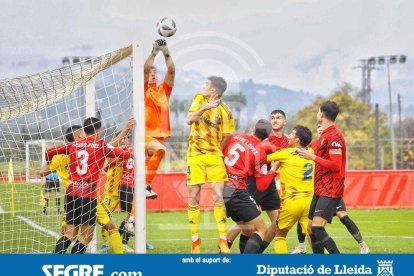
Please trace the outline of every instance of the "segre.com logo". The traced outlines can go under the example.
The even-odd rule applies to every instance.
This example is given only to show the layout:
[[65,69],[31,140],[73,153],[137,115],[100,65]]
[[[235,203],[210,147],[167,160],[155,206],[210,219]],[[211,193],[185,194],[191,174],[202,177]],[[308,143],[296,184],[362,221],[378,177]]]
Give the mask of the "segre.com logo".
[[45,276],[95,276],[104,275],[104,265],[67,265],[69,266],[61,265],[43,265],[42,268],[42,272],[43,270]]

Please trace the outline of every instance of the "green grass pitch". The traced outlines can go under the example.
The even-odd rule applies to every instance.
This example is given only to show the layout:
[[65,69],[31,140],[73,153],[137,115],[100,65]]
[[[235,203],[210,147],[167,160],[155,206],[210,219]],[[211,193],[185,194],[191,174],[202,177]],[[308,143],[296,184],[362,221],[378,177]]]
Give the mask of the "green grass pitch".
[[[55,240],[54,234],[58,232],[60,223],[56,210],[53,195],[49,204],[49,215],[43,216],[39,205],[40,191],[40,184],[32,184],[18,183],[14,185],[15,193],[15,217],[11,216],[11,205],[10,186],[6,183],[0,183],[0,253],[25,253],[50,252],[54,246]],[[372,253],[414,253],[414,209],[394,209],[360,210],[353,209],[348,212],[350,217],[355,221],[359,228]],[[147,217],[147,240],[156,248],[147,252],[156,254],[165,253],[189,253],[191,244],[186,212],[148,212]],[[202,239],[202,253],[218,253],[216,246],[218,236],[212,212],[203,212],[200,225],[200,235]],[[332,224],[327,226],[328,233],[332,236],[342,253],[359,253],[359,246],[336,217]],[[296,229],[292,229],[287,240],[289,249],[293,249],[297,245]],[[117,213],[113,216],[119,225],[126,214]],[[232,249],[233,253],[238,253],[238,245],[237,240]],[[273,242],[266,251],[266,253],[274,253]],[[98,247],[100,247],[100,229],[98,225]],[[232,221],[228,220],[228,227],[232,226]],[[133,245],[133,238],[128,244]],[[267,215],[263,214],[267,221]]]

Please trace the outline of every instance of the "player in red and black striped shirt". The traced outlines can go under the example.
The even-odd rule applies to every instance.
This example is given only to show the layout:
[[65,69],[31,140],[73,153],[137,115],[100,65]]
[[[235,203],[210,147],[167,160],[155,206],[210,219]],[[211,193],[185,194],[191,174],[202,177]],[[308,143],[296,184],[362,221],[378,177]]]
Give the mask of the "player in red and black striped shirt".
[[80,236],[73,247],[71,253],[84,253],[88,244],[92,238],[96,220],[97,192],[97,185],[106,157],[114,158],[119,157],[125,159],[132,157],[132,153],[107,145],[105,141],[100,138],[101,123],[99,119],[91,117],[84,120],[83,127],[86,137],[71,143],[49,149],[46,154],[46,161],[50,162],[55,154],[64,154],[70,156],[69,177],[69,185],[66,191],[65,203],[66,221],[66,226],[64,236],[57,241],[55,246],[54,253],[65,253],[68,248],[79,232]]
[[331,101],[327,101],[322,104],[317,115],[317,122],[324,129],[319,140],[319,145],[314,154],[309,152],[305,149],[299,149],[298,154],[305,159],[314,160],[316,164],[315,177],[315,193],[311,203],[309,218],[312,221],[310,235],[314,253],[323,253],[325,248],[331,253],[340,253],[334,241],[328,234],[325,229],[326,223],[331,221],[336,212],[336,208],[342,199],[344,188],[346,160],[346,145],[344,137],[341,130],[336,126],[334,122],[339,112],[339,108],[335,102]]
[[[261,210],[266,212],[270,220],[271,224],[267,227],[265,236],[262,245],[261,252],[263,252],[268,246],[275,236],[277,227],[276,224],[278,217],[280,206],[280,198],[276,188],[275,178],[271,179],[271,182],[266,190],[260,192],[257,188],[255,177],[252,176],[247,179],[247,191],[252,196],[256,203],[260,206]],[[270,121],[272,129],[266,142],[270,144],[269,150],[268,154],[273,153],[274,151],[283,149],[288,147],[289,139],[284,133],[284,127],[287,125],[285,112],[279,109],[271,111],[270,117]],[[227,233],[227,240],[230,248],[232,243],[240,233],[239,247],[241,253],[243,252],[247,241],[251,235],[250,231],[242,230],[238,225],[234,225]]]
[[[360,247],[360,254],[367,254],[371,251],[365,242],[359,229],[355,223],[348,215],[346,208],[346,204],[342,198],[336,207],[335,214],[341,222],[347,229],[353,237],[358,243]],[[320,145],[320,138],[311,141],[310,147],[316,152]],[[322,135],[323,130],[321,125],[318,124],[317,128],[318,138]]]
[[266,156],[273,147],[268,141],[264,141],[268,136],[271,130],[270,122],[266,120],[259,120],[255,126],[254,135],[246,134],[235,134],[230,136],[223,150],[225,164],[229,179],[225,184],[223,196],[227,212],[227,216],[232,218],[241,228],[248,228],[252,233],[248,236],[244,247],[240,248],[242,253],[261,253],[262,246],[266,231],[266,226],[253,198],[247,191],[247,181],[250,176],[255,176],[256,182],[257,190],[262,192],[266,190],[275,176],[276,164],[272,164],[270,170],[268,170]]

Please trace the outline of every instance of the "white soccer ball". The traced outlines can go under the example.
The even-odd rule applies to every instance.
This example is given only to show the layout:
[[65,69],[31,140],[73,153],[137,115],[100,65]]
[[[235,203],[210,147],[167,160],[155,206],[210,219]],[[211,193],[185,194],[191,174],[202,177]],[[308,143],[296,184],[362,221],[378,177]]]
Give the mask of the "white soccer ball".
[[134,221],[127,221],[124,226],[124,230],[127,232],[131,234],[134,234],[135,232],[135,225]]
[[175,33],[177,29],[176,24],[174,20],[167,17],[163,17],[157,24],[158,34],[164,37],[170,37],[175,34]]

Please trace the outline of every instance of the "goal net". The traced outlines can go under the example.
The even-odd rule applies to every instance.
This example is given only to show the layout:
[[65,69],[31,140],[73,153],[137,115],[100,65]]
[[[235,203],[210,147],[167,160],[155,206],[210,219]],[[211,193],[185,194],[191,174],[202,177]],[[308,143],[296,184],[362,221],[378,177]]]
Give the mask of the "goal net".
[[[60,209],[64,211],[64,188],[60,182],[60,195],[55,194],[53,188],[49,194],[48,212],[44,212],[45,180],[40,177],[40,170],[44,160],[45,151],[48,147],[65,143],[65,130],[72,125],[82,125],[84,118],[92,116],[101,119],[102,125],[101,135],[106,141],[110,141],[118,131],[122,129],[128,119],[133,113],[132,107],[133,75],[132,71],[133,57],[133,45],[98,57],[87,58],[77,57],[64,58],[65,65],[60,68],[26,76],[0,80],[0,253],[22,253],[51,252],[56,242],[56,238],[61,229],[61,216],[58,212],[56,197],[60,198]],[[8,171],[13,170],[14,177],[13,181],[8,181]],[[105,184],[104,176],[100,181],[101,186]],[[97,224],[98,234],[101,228]]]
[[64,144],[64,141],[56,140],[47,140],[41,139],[43,140],[30,140],[25,142],[25,181],[28,183],[34,183],[32,182],[38,183],[42,181],[42,179],[39,174],[40,169],[46,162],[45,157],[46,151],[48,148]]

